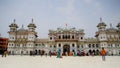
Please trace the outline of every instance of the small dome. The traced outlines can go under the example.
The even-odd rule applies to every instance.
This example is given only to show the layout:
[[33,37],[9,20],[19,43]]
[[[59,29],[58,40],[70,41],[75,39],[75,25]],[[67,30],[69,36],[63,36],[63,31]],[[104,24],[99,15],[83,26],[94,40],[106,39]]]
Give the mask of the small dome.
[[97,27],[101,26],[105,26],[107,25],[103,22],[102,22],[98,24]]
[[13,24],[9,25],[9,27],[17,27],[18,28],[17,24],[15,23],[11,23]]
[[106,26],[106,25],[102,20],[102,18],[100,18],[100,23],[96,26],[98,27],[102,26]]
[[114,32],[118,30],[114,28],[113,29],[112,24],[110,24],[110,28],[107,29],[107,31]]
[[15,18],[13,22],[13,23],[10,24],[9,27],[14,27],[18,28],[17,24],[15,22]]
[[28,34],[28,30],[22,28],[18,30],[17,33],[20,34]]
[[116,31],[118,29],[113,28],[109,28],[106,30],[111,31]]
[[21,29],[18,30],[18,32],[24,32],[28,30],[26,30],[21,28]]
[[22,28],[18,29],[17,33],[20,34],[27,34],[28,32],[28,30],[23,28],[25,27],[22,25]]
[[36,25],[33,23],[31,23],[27,26],[30,27],[35,27],[36,29]]
[[32,27],[36,28],[36,26],[33,22],[33,20],[32,18],[32,23],[29,24],[28,27]]

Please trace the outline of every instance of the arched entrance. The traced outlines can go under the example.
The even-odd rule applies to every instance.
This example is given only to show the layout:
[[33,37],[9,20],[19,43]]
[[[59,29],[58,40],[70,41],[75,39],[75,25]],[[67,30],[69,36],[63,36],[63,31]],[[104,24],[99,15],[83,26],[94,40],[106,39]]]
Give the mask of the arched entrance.
[[63,55],[67,54],[66,53],[66,52],[69,53],[70,51],[70,46],[67,44],[66,43],[63,47]]

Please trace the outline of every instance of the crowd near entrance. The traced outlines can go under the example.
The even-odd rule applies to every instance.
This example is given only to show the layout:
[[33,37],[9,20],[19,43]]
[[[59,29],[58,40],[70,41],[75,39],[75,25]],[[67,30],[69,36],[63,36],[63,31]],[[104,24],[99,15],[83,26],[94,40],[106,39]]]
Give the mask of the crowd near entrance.
[[[75,50],[75,49],[70,48],[70,45],[68,44],[64,44],[66,45],[63,45],[62,49],[58,49],[54,50],[49,50],[45,49],[47,50],[41,49],[36,49],[28,51],[27,50],[23,51],[24,50],[16,51],[12,51],[2,50],[2,56],[6,55],[5,56],[7,55],[5,54],[12,55],[31,55],[29,56],[35,55],[39,55],[44,56],[42,55],[49,56],[56,56],[57,55],[57,51],[59,50],[60,54],[60,55],[65,56],[97,56],[102,55],[100,53],[100,49],[88,49],[87,51],[80,49]],[[109,51],[110,52],[106,52],[106,55],[113,55],[113,52]],[[118,52],[120,55],[120,50]]]
[[97,49],[98,50],[89,50],[87,55],[99,55],[100,53],[101,52]]

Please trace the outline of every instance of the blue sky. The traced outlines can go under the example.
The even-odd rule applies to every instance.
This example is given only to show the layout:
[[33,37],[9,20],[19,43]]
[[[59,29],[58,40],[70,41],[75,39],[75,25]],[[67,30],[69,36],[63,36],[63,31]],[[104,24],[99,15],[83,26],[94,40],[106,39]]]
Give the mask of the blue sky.
[[13,22],[13,19],[16,19],[16,23],[18,24],[19,28],[21,28],[23,24],[25,29],[26,27],[27,29],[27,25],[31,22],[32,17],[34,20],[35,25],[36,23],[37,28],[36,30],[38,33],[39,38],[47,38],[48,36],[48,30],[50,29],[54,29],[54,30],[59,27],[65,27],[66,22],[68,25],[68,27],[74,27],[77,29],[84,29],[85,33],[85,37],[94,37],[95,33],[97,30],[97,25],[100,21],[100,17],[102,17],[102,20],[107,24],[107,28],[109,28],[109,25],[111,22],[116,29],[116,25],[120,22],[120,0],[0,0],[0,33],[2,37],[8,37],[9,25]]

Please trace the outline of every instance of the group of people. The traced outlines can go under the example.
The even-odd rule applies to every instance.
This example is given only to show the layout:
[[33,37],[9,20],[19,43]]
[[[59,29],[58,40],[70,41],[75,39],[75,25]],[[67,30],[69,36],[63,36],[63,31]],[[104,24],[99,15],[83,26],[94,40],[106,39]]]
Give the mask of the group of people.
[[[63,55],[60,49],[58,49],[57,52],[53,52],[49,51],[49,53],[45,53],[45,51],[43,50],[39,51],[39,56],[40,54],[42,58],[43,55],[46,55],[46,58],[48,54],[50,57],[53,55],[57,56],[57,58],[62,58],[62,54]],[[105,61],[106,59],[105,60],[106,52],[106,51],[103,47],[100,52],[101,57],[102,55],[102,60]],[[71,55],[75,56],[78,55],[74,52],[68,52],[70,53],[66,52],[65,55],[66,56],[71,56]],[[6,50],[5,49],[2,53],[2,57],[6,57],[8,55],[8,51]],[[30,51],[30,55],[37,55],[37,51]],[[84,56],[84,51],[83,54]]]
[[50,50],[49,53],[47,53],[43,50],[39,50],[39,51],[38,53],[36,49],[35,51],[30,51],[30,56],[41,55],[41,57],[44,55],[46,55],[46,58],[48,54],[51,58],[52,52]]
[[[105,61],[106,60],[105,55],[106,57],[106,50],[102,47],[101,51],[100,52],[101,57],[102,55],[102,60]],[[57,52],[57,56],[56,54],[57,58],[62,58],[62,54],[60,48]],[[73,55],[70,51],[69,54],[71,53],[71,55],[76,56],[76,54],[77,53],[73,52]],[[66,51],[65,55],[68,56],[68,53]]]

